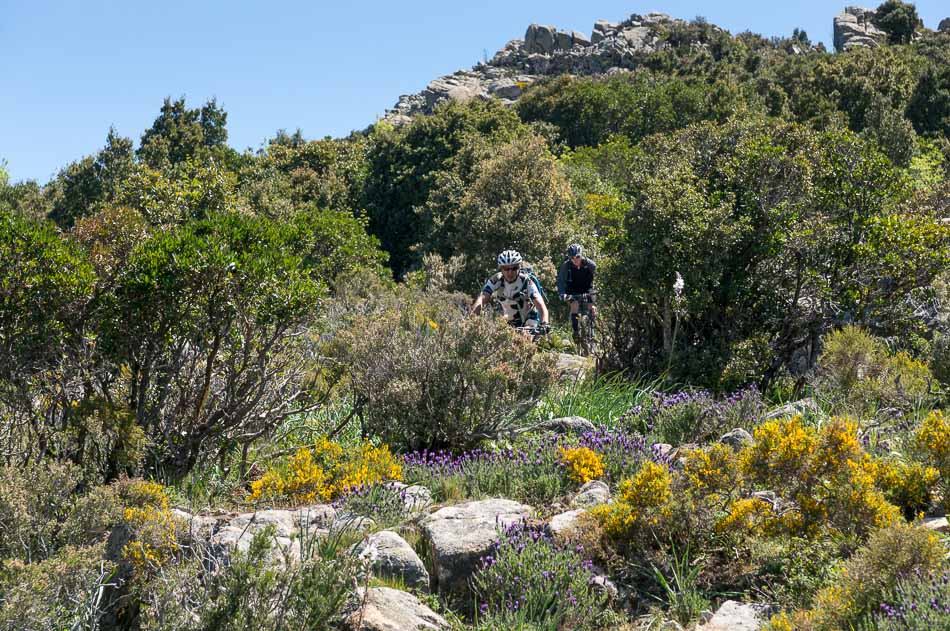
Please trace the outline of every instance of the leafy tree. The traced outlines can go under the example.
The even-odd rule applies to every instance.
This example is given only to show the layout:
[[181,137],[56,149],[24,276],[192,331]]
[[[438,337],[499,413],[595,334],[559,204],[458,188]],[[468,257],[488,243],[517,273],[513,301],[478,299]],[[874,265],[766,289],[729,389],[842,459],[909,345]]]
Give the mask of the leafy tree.
[[324,140],[308,142],[301,140],[273,140],[264,152],[241,170],[239,194],[254,213],[271,217],[289,217],[307,207],[314,206],[327,209],[342,210],[357,214],[367,169],[366,155],[367,143],[364,137],[355,136],[342,140]]
[[[900,324],[893,310],[914,287],[926,286],[946,259],[949,231],[931,213],[914,214],[902,207],[910,186],[879,152],[850,133],[838,131],[816,134],[802,127],[759,123],[695,126],[674,135],[653,137],[633,150],[615,143],[577,157],[593,165],[606,165],[631,206],[608,206],[614,225],[606,230],[605,248],[611,256],[605,268],[606,316],[616,355],[625,366],[654,371],[670,366],[686,379],[725,374],[733,356],[739,358],[741,348],[755,347],[759,363],[750,370],[767,381],[804,352],[805,366],[814,361],[820,334],[835,324],[856,322],[893,335]],[[680,294],[673,287],[678,272],[685,281]],[[627,168],[609,169],[614,162]]]
[[41,220],[32,220],[3,210],[0,214],[0,429],[1,452],[6,463],[24,463],[51,455],[62,456],[59,447],[66,441],[73,399],[81,388],[82,374],[75,356],[85,343],[82,316],[94,288],[94,273],[79,248],[62,238],[51,223]]
[[179,164],[189,158],[204,157],[216,153],[220,156],[226,154],[227,131],[226,126],[227,115],[214,99],[206,103],[201,108],[187,109],[184,97],[173,101],[167,96],[159,114],[150,128],[143,133],[137,155],[144,163],[156,169]]
[[412,249],[426,230],[415,210],[425,203],[440,172],[454,168],[465,168],[465,164],[452,167],[460,159],[459,152],[473,137],[480,137],[487,144],[504,143],[527,130],[513,111],[496,102],[473,101],[468,103],[451,103],[438,107],[432,115],[420,117],[397,130],[378,124],[371,135],[368,156],[368,172],[363,192],[362,206],[366,209],[370,232],[379,238],[383,248],[389,253],[393,273],[398,277],[410,269],[419,259]]
[[579,239],[576,219],[573,215],[573,196],[569,183],[542,138],[527,136],[496,147],[473,146],[471,150],[480,157],[470,172],[447,171],[440,174],[423,209],[424,225],[431,227],[421,240],[418,251],[423,254],[437,254],[446,260],[464,254],[465,260],[454,280],[458,289],[472,293],[496,269],[495,258],[498,252],[511,248],[517,249],[545,275],[548,286],[553,286],[555,262],[560,262],[566,244]]
[[737,107],[741,107],[739,94],[721,82],[712,88],[673,77],[656,77],[646,73],[632,75],[617,75],[605,79],[560,77],[534,88],[518,101],[517,111],[525,122],[542,121],[553,123],[558,129],[562,138],[570,147],[595,146],[605,141],[613,134],[624,134],[635,142],[653,133],[675,130],[701,120],[722,120]]
[[113,365],[127,367],[125,400],[153,446],[149,466],[175,480],[182,477],[204,456],[251,443],[289,415],[308,409],[313,404],[302,385],[301,332],[312,319],[325,287],[303,264],[294,250],[294,231],[264,219],[227,215],[216,215],[158,233],[135,249],[114,293],[103,305],[102,348]]
[[163,172],[141,163],[136,165],[128,177],[121,185],[117,195],[117,203],[136,209],[152,225],[161,225],[186,222],[193,219],[204,219],[213,214],[233,210],[236,203],[235,192],[236,176],[213,161],[205,162],[191,158]]
[[889,42],[893,44],[906,44],[911,42],[916,29],[923,25],[917,13],[915,5],[897,0],[887,0],[875,10],[873,21],[876,25],[888,34]]
[[921,75],[907,108],[907,116],[913,124],[919,134],[950,136],[950,68],[945,67],[940,69],[930,65]]
[[134,166],[131,140],[117,135],[114,129],[110,129],[105,147],[94,157],[87,157],[70,165],[57,176],[59,193],[48,216],[62,228],[69,228],[78,218],[94,214],[102,204],[114,201],[121,185],[130,176]]

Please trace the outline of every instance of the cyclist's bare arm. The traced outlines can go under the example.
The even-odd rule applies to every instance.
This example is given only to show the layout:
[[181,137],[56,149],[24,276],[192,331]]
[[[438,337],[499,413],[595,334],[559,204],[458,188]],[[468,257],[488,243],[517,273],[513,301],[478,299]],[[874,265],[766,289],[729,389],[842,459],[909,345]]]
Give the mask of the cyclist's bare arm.
[[543,299],[539,295],[533,301],[539,313],[541,320],[541,324],[547,324],[549,321],[549,315],[547,307]]
[[484,292],[480,292],[478,296],[473,303],[471,307],[471,314],[476,315],[480,314],[482,307],[485,303],[487,301],[491,299],[490,295]]

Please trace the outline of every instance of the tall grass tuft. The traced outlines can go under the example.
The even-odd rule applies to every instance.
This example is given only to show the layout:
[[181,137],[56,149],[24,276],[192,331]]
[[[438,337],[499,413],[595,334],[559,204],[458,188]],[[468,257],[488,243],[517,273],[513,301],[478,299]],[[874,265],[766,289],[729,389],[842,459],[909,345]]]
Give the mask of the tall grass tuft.
[[573,381],[561,388],[550,391],[539,403],[537,410],[537,419],[542,420],[571,416],[581,416],[604,428],[614,428],[624,412],[636,406],[644,404],[650,400],[651,393],[662,388],[663,382],[658,379],[651,380],[641,379],[631,380],[618,372],[593,378]]

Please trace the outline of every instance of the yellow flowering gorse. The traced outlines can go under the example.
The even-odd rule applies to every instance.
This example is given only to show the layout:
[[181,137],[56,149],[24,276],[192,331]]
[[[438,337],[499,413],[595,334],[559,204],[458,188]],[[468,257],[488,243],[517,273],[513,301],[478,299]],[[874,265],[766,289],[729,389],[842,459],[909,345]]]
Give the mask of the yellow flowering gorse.
[[393,457],[387,445],[376,447],[367,442],[362,443],[353,453],[346,455],[338,443],[322,438],[312,448],[301,448],[285,462],[269,470],[259,479],[251,482],[250,502],[265,499],[288,501],[293,504],[302,504],[330,501],[355,488],[385,480],[402,480],[402,465]]
[[603,458],[591,449],[584,447],[562,448],[560,453],[562,460],[566,465],[568,476],[571,480],[582,484],[600,478],[604,472]]

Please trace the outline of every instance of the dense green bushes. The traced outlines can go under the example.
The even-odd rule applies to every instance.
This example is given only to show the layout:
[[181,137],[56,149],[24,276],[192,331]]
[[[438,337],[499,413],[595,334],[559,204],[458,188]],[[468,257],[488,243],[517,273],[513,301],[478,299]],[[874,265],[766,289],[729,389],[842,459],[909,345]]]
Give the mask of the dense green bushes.
[[455,306],[459,297],[448,294],[425,295],[409,293],[393,304],[355,318],[334,340],[334,355],[349,378],[352,391],[361,401],[364,430],[400,450],[431,448],[461,449],[472,446],[504,429],[515,418],[527,412],[554,379],[550,360],[541,356],[536,347],[497,318],[467,317]]

